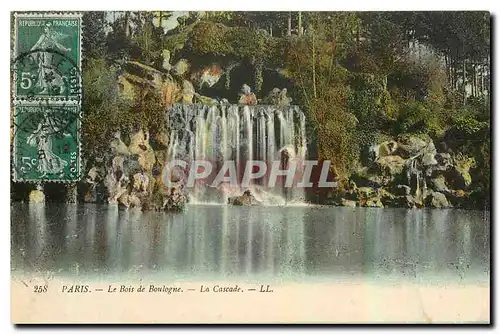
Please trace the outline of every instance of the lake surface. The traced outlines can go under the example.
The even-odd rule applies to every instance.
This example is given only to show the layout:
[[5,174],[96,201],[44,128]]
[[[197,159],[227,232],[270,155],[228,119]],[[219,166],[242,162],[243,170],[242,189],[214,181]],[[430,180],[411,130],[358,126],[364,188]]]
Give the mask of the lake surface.
[[173,279],[269,279],[286,281],[291,280],[364,280],[436,282],[454,281],[488,283],[490,268],[490,212],[457,210],[419,210],[301,206],[279,207],[243,207],[208,205],[189,205],[184,213],[176,214],[130,210],[126,211],[112,206],[85,204],[72,205],[52,204],[41,205],[14,203],[11,207],[11,265],[13,273],[34,272],[49,272],[66,277],[87,276],[107,278],[128,275],[135,277],[157,277]]

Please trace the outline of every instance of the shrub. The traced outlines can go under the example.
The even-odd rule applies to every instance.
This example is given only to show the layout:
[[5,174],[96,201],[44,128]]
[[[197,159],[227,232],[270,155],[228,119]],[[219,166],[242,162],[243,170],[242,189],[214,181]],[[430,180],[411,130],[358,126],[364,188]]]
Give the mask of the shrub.
[[444,134],[446,129],[444,124],[445,116],[443,109],[432,109],[425,103],[413,101],[405,104],[402,106],[396,126],[399,133],[405,133],[426,134],[434,139],[442,137]]

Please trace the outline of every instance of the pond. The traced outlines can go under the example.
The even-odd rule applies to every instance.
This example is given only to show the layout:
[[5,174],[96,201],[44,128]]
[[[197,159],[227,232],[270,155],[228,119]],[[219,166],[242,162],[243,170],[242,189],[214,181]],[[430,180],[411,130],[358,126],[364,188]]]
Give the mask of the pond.
[[421,282],[489,282],[490,262],[490,213],[486,211],[442,210],[423,210],[330,207],[318,206],[265,206],[243,207],[223,205],[188,205],[185,212],[177,214],[157,212],[126,211],[113,206],[86,204],[71,205],[53,204],[38,205],[15,203],[11,207],[11,248],[13,273],[44,271],[67,277],[88,276],[107,278],[127,275],[176,279],[271,279],[283,281],[326,280],[405,280]]

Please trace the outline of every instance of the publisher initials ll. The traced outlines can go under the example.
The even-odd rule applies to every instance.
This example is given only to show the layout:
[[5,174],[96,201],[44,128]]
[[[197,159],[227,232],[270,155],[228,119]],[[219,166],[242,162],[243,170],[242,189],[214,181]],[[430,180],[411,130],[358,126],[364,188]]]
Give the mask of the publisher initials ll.
[[272,291],[274,290],[270,289],[270,285],[267,285],[266,288],[263,284],[262,286],[261,284],[259,292],[274,292]]

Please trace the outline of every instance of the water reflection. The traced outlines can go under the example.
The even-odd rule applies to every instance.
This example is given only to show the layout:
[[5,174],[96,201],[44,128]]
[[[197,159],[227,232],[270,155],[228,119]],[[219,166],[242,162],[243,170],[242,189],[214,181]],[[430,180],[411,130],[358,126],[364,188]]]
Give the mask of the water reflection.
[[431,275],[438,276],[447,275],[453,279],[488,279],[490,257],[489,212],[450,210],[421,210],[315,207],[264,207],[192,206],[183,214],[170,214],[154,212],[126,211],[111,206],[79,205],[39,205],[13,204],[12,209],[12,270],[46,270],[71,275],[104,275],[125,273],[171,275],[198,277],[256,277],[260,275],[285,278],[299,277],[388,277],[393,276],[417,279]]

